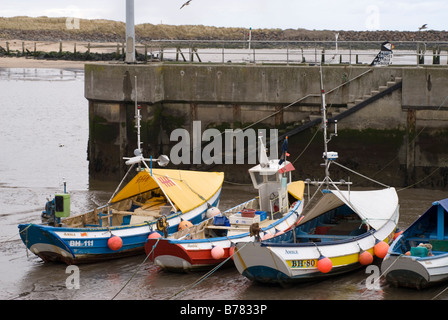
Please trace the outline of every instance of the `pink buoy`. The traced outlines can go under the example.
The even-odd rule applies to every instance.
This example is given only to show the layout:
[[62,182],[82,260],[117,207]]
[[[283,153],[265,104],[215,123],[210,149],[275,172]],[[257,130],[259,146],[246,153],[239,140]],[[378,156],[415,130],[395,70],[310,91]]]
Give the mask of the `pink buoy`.
[[211,254],[214,259],[221,259],[224,255],[224,249],[220,246],[214,246],[211,251]]
[[378,257],[382,259],[383,258],[386,256],[389,249],[389,245],[385,242],[383,241],[379,241],[374,247],[374,254]]
[[159,232],[154,231],[152,232],[148,235],[148,239],[155,239],[163,237],[158,233]]
[[118,236],[112,235],[108,240],[107,244],[110,249],[114,251],[121,249],[121,248],[123,244],[122,239]]
[[331,271],[332,267],[332,263],[330,259],[327,257],[322,256],[318,259],[317,266],[318,270],[323,273],[327,273]]

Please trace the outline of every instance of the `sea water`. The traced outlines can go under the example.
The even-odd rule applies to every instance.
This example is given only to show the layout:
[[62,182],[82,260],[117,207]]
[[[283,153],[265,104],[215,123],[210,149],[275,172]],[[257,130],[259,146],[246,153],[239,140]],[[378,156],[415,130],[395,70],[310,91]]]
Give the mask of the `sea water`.
[[[87,156],[88,134],[88,103],[84,96],[83,70],[38,69],[0,69],[0,277],[0,299],[5,300],[169,300],[260,300],[376,300],[409,299],[448,299],[448,292],[437,295],[445,289],[445,284],[421,292],[391,287],[381,279],[379,288],[370,290],[367,282],[373,275],[366,272],[366,268],[327,280],[286,286],[270,286],[253,283],[239,274],[234,267],[219,269],[209,274],[192,272],[187,274],[164,272],[150,262],[145,262],[144,255],[93,264],[78,265],[79,287],[69,286],[68,281],[72,275],[64,264],[45,263],[27,250],[19,237],[17,225],[21,223],[38,223],[47,198],[52,198],[54,193],[62,191],[66,180],[67,191],[71,193],[71,208],[73,213],[81,213],[108,201],[119,182],[89,181]],[[447,198],[448,192],[441,190],[407,189],[399,192],[401,208],[400,227],[405,228],[429,207],[433,201]],[[251,186],[232,185],[225,183],[220,208],[224,209],[251,198],[256,194]]]

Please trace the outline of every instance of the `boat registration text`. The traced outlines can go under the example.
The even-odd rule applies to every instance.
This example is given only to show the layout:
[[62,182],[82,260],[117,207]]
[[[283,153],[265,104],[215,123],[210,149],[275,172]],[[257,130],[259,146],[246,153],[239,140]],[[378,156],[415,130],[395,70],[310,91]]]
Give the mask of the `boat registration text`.
[[317,265],[317,259],[307,259],[305,260],[288,260],[288,264],[290,268],[315,268]]
[[69,242],[69,246],[72,247],[93,247],[94,243],[94,241],[92,240],[82,240],[84,241],[76,240],[70,240]]

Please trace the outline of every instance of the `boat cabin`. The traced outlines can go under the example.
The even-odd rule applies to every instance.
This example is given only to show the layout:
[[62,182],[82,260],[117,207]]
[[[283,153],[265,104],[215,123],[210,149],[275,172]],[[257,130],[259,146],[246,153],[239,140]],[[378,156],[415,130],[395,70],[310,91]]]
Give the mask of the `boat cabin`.
[[249,174],[251,178],[254,188],[258,190],[259,194],[259,209],[262,211],[266,211],[272,215],[278,212],[283,214],[287,212],[289,208],[288,193],[288,186],[292,181],[291,173],[294,169],[293,165],[287,161],[282,162],[280,165],[280,159],[268,159],[262,139],[260,137],[260,149],[259,164],[249,169]]

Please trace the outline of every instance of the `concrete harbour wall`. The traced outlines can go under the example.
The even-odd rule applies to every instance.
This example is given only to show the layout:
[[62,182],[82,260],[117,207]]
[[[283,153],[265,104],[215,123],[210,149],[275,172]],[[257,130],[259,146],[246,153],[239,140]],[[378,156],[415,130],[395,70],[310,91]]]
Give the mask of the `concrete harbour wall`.
[[[90,125],[89,154],[91,177],[95,179],[119,179],[126,170],[122,157],[130,156],[136,146],[136,131],[134,125],[135,77],[137,77],[137,101],[142,107],[142,138],[145,155],[170,154],[171,147],[177,142],[170,141],[170,133],[177,128],[184,128],[190,131],[194,120],[201,120],[202,131],[208,128],[227,129],[243,128],[254,123],[253,128],[277,128],[280,135],[306,123],[320,115],[320,88],[319,67],[304,65],[208,64],[154,63],[138,65],[116,64],[87,64],[85,68],[85,96],[89,102]],[[401,82],[401,87],[350,115],[338,121],[338,136],[332,139],[329,147],[340,154],[340,163],[387,184],[405,186],[424,180],[418,186],[444,188],[448,183],[448,153],[444,147],[448,141],[448,68],[443,66],[421,66],[415,67],[393,66],[382,67],[331,65],[322,67],[329,119],[336,116],[393,85]],[[297,178],[320,178],[324,174],[320,165],[322,150],[322,138],[319,125],[290,137],[290,160],[295,160]],[[227,181],[246,182],[248,165],[218,165],[211,169],[225,171]],[[346,178],[347,174],[334,167],[334,176]],[[351,180],[358,179],[350,173]],[[304,154],[297,158],[305,148]],[[183,165],[188,168],[197,166]]]

